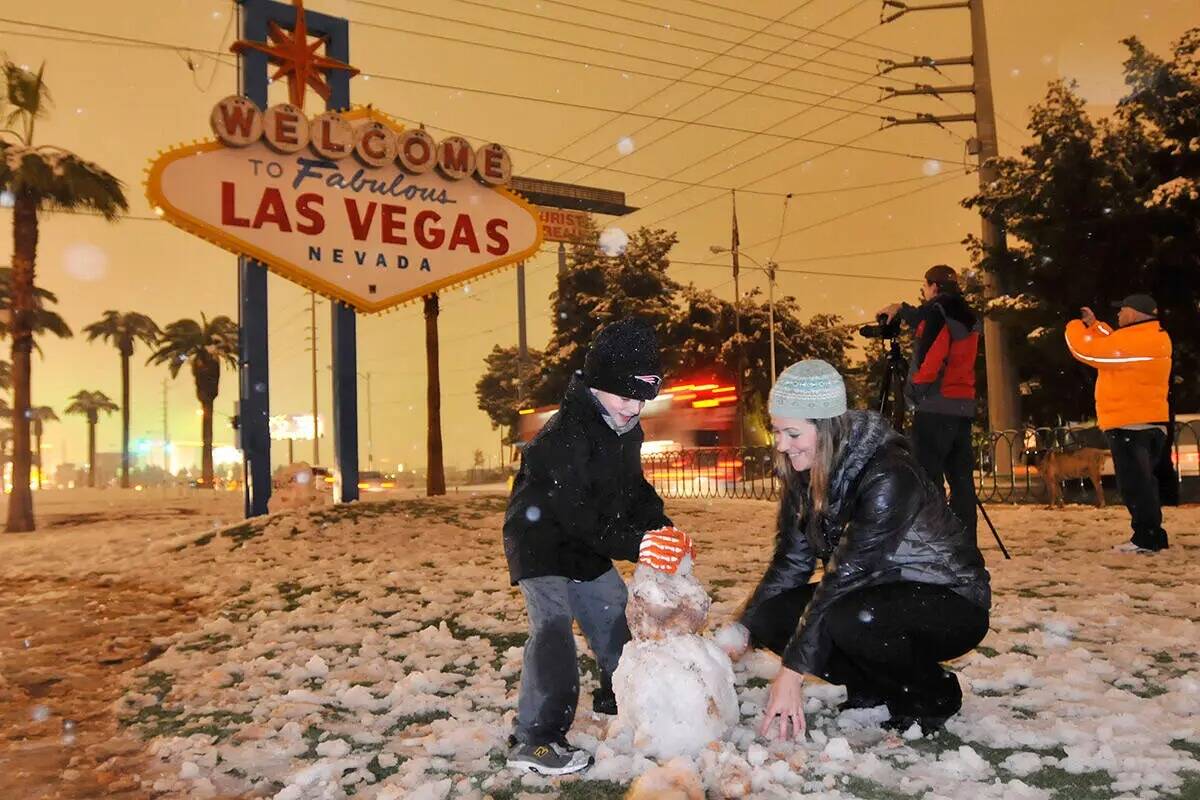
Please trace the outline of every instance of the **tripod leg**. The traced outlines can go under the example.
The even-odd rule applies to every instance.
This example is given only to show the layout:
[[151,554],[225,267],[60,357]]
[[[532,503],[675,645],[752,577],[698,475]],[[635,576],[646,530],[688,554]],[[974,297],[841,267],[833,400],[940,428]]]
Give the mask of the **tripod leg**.
[[998,545],[1006,559],[1012,559],[999,535],[994,525],[990,519],[982,502],[976,496],[976,504]]

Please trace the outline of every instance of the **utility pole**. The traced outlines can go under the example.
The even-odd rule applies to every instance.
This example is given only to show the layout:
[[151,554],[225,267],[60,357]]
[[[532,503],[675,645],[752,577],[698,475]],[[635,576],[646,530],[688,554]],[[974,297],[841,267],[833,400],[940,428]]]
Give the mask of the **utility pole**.
[[518,406],[523,405],[526,395],[525,376],[528,357],[525,276],[525,261],[519,261],[516,268],[517,283],[518,339],[517,390]]
[[741,338],[740,313],[740,290],[739,277],[740,265],[739,250],[740,240],[736,212],[736,190],[731,190],[732,209],[731,254],[734,289],[734,306],[736,351],[735,358],[736,377],[735,384],[737,396],[736,411],[736,437],[735,446],[742,446],[744,439],[744,408],[746,400],[743,390],[744,356]]
[[315,292],[310,292],[310,338],[312,385],[312,412],[313,434],[313,465],[320,465],[318,410],[317,345],[316,310]]
[[[971,92],[975,97],[975,113],[946,115],[918,114],[911,118],[883,117],[889,127],[898,125],[933,124],[973,121],[976,126],[976,137],[970,144],[970,152],[979,156],[979,183],[982,190],[998,177],[992,161],[998,154],[998,148],[983,0],[967,0],[919,5],[910,5],[899,0],[883,0],[884,9],[895,9],[894,13],[881,19],[885,24],[911,12],[951,9],[969,9],[973,55],[964,57],[944,58],[916,57],[912,61],[902,63],[886,60],[880,62],[880,75],[902,68],[925,68],[937,70],[940,65],[970,65],[973,69],[973,84],[938,87],[920,84],[911,89],[890,91],[889,96],[938,95]],[[1020,416],[1017,380],[1006,327],[985,315],[983,321],[987,380],[989,425],[992,431],[1013,430],[1019,426]],[[981,240],[990,253],[1005,249],[1005,232],[990,217],[982,216]],[[983,278],[985,299],[998,297],[1002,290],[993,274],[984,271]],[[997,469],[1008,468],[1011,464],[996,464]]]
[[373,459],[373,425],[371,381],[371,374],[369,371],[364,373],[358,373],[360,377],[364,378],[366,382],[367,394],[368,440],[367,444],[368,454],[368,467],[373,470],[374,466]]

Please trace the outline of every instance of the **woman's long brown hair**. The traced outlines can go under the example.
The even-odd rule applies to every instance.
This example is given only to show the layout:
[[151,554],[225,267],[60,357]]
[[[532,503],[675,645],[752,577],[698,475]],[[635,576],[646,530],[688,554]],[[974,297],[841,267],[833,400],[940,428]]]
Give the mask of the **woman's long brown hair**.
[[845,440],[845,414],[833,418],[809,420],[817,429],[816,448],[805,491],[800,475],[792,466],[789,459],[776,449],[775,456],[777,472],[784,481],[786,490],[795,492],[799,499],[798,508],[801,517],[808,515],[811,521],[827,510],[829,482],[834,465],[840,461]]

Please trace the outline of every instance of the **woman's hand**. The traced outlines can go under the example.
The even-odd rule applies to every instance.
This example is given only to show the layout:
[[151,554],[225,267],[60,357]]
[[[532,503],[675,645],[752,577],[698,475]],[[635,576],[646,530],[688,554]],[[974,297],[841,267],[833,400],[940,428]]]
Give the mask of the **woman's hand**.
[[[803,689],[804,675],[783,666],[771,685],[764,719],[759,729],[759,735],[769,736],[772,726],[778,721],[778,735],[769,737],[782,739],[793,738],[803,740],[806,730],[806,722],[803,709],[804,695]],[[793,734],[788,735],[788,724],[790,720]]]
[[715,635],[715,640],[718,645],[732,661],[736,661],[743,657],[749,648],[749,632],[747,628],[738,622],[730,622],[718,629]]

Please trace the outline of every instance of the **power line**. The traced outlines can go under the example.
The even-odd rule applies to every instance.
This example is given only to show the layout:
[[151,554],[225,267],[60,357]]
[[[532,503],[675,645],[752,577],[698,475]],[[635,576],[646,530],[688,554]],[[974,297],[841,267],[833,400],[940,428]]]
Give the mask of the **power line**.
[[[744,133],[788,141],[835,146],[836,143],[796,136],[760,131],[713,123],[686,120],[668,116],[626,111],[605,107],[499,91],[440,83],[377,73],[362,72],[371,78],[431,88],[465,92],[508,99],[552,105],[578,110],[619,114],[665,122],[675,122],[694,127],[727,132]],[[938,157],[905,152],[863,147],[850,147],[855,150],[920,160],[947,160]]]
[[[607,27],[540,14],[536,19],[594,33],[598,32],[610,36],[617,36],[650,43],[656,48],[669,47],[750,62],[754,65],[763,64],[764,60],[730,54],[730,50],[743,43],[730,40],[722,40],[732,46],[723,51],[666,41],[661,38],[621,31]],[[734,74],[704,68],[704,64],[698,67],[669,60],[639,55],[622,49],[615,50],[561,37],[548,36],[517,29],[490,25],[487,29],[500,33],[520,36],[542,41],[616,55],[689,70],[689,74],[697,72],[710,73],[726,77],[734,77]],[[349,0],[358,5],[430,19],[443,25],[447,20],[445,16],[411,9],[392,6],[375,0]],[[453,0],[458,3],[495,12],[518,15],[525,19],[531,18],[526,13],[475,0]],[[838,81],[849,81],[850,79],[826,73],[798,69],[793,66],[790,70]],[[418,33],[381,24],[352,19],[351,22],[369,27],[376,27],[408,33]],[[470,27],[479,27],[473,23],[451,21]],[[779,54],[785,45],[762,58]],[[873,78],[879,77],[877,72],[866,73]],[[817,62],[835,68],[840,68],[835,64]],[[806,59],[801,64],[811,63],[813,59]],[[472,40],[471,44],[486,45]],[[786,65],[775,64],[770,66],[786,67]],[[416,35],[428,36],[430,34],[420,33]],[[814,0],[806,0],[806,6]],[[796,43],[795,38],[789,44]]]
[[[689,0],[697,5],[710,7],[738,18],[747,18],[761,21],[771,19],[764,15],[756,14],[745,8],[733,9],[714,3],[697,0]],[[752,28],[726,20],[717,20],[678,10],[670,10],[671,13],[733,29],[744,30],[753,30]],[[803,31],[817,32],[824,36],[848,42],[847,37],[823,31],[818,31],[793,23],[780,23],[781,25]],[[869,42],[857,42],[865,47],[869,47],[875,50],[894,54],[912,55],[897,49]],[[617,0],[628,5],[662,11],[666,9],[636,0]],[[848,54],[870,59],[878,58],[873,54],[860,54],[849,51],[842,51]],[[777,36],[779,34],[766,34]]]
[[[794,119],[806,112],[822,106],[831,99],[835,99],[837,95],[827,97],[818,104],[811,105],[807,108],[792,115],[788,119]],[[854,8],[866,0],[858,0],[846,9],[822,23],[822,26],[828,24],[844,15]],[[676,109],[677,113],[683,107],[691,104],[711,93],[712,89],[708,89],[685,102],[681,107]],[[738,98],[734,98],[724,102],[713,109],[706,112],[709,116],[733,104]],[[651,140],[650,144],[663,141],[673,135],[684,127],[682,125],[655,139]],[[647,129],[655,123],[648,122],[633,132],[631,135],[635,135]],[[808,0],[805,4],[779,18],[782,19],[809,4],[812,0]],[[603,150],[593,153],[584,159],[589,160],[596,157],[601,154]],[[586,173],[577,180],[582,180],[597,171],[595,169]],[[738,74],[738,76],[752,68],[754,65],[744,68]],[[650,184],[650,187],[644,187],[639,191],[644,191],[648,188],[658,184]],[[611,160],[607,163],[614,163],[620,158]],[[680,174],[684,170],[677,170],[675,175]],[[570,171],[570,169],[560,174],[560,177]],[[839,91],[839,95],[848,89]],[[759,86],[763,86],[763,82],[759,82]],[[771,126],[775,128],[778,124]],[[793,42],[798,41],[793,38]],[[780,49],[786,45],[781,45]]]
[[[604,107],[498,91],[419,80],[380,73],[371,73],[363,71],[363,75],[381,80],[455,91],[459,91],[558,106],[580,110],[615,113],[667,122],[677,122],[687,125],[722,131],[746,133],[793,141],[807,141],[801,138],[778,134],[758,132],[738,127],[684,120],[667,116],[623,111]],[[19,21],[0,18],[0,22],[6,22],[107,38],[128,43],[148,45],[170,50],[188,50],[194,52],[212,52],[199,49],[119,36]],[[867,148],[854,148],[860,150],[926,160],[931,157],[916,154]],[[815,144],[831,144],[818,140],[807,140]]]
[[[624,76],[633,75],[671,82],[642,100],[634,103],[633,107],[661,93],[672,86],[680,84],[699,86],[710,90],[715,88],[741,96],[751,95],[798,104],[805,102],[799,98],[762,91],[765,85],[789,91],[828,99],[837,96],[804,87],[780,83],[786,72],[750,90],[740,90],[721,85],[686,79],[697,72],[711,73],[728,79],[739,78],[741,73],[729,73],[697,67],[634,54],[623,50],[614,50],[581,44],[562,39],[517,31],[509,31],[515,35],[544,40],[556,45],[566,45],[648,61],[687,70],[681,77],[620,66],[581,61],[577,59],[537,52],[438,33],[418,31],[382,23],[350,20],[358,25],[410,35],[420,38],[438,40],[579,66],[617,72]],[[792,70],[843,82],[849,79],[808,70]],[[876,101],[872,106],[893,111],[909,111]],[[420,12],[397,9],[390,9],[399,12],[428,16]],[[707,64],[726,54],[719,54],[703,63]],[[365,0],[354,0],[369,5],[378,5]],[[879,115],[863,114],[875,118]]]
[[[654,175],[627,170],[612,166],[602,166],[602,170],[622,175],[675,184],[696,188],[706,188],[720,190],[723,194],[734,188],[747,194],[771,197],[792,197],[814,196],[866,189],[876,188],[915,181],[928,180],[931,176],[919,176],[894,180],[836,188],[789,192],[760,190],[683,180],[679,178]],[[594,163],[570,159],[562,156],[551,155],[527,148],[505,144],[511,150],[536,156],[549,160],[555,160],[583,167],[598,167]],[[477,140],[488,138],[474,133],[466,132],[435,123],[429,123],[427,127],[433,130]],[[413,125],[426,124],[414,118],[392,114],[394,118]]]
[[[859,207],[838,214],[791,230],[784,233],[778,238],[783,239],[814,229],[876,207],[945,185],[951,181],[964,177],[968,177],[971,173],[951,174],[933,183]],[[768,238],[744,246],[743,249],[750,249],[771,242],[775,237]]]
[[[729,25],[704,18],[697,17],[713,24],[750,31],[752,35],[743,40],[726,39],[715,35],[692,30],[670,23],[660,23],[633,17],[622,17],[623,21],[650,27],[660,30],[666,29],[672,32],[703,38],[718,42],[740,46],[746,49],[770,52],[768,48],[747,43],[755,35],[778,36],[770,33],[765,29],[758,30],[748,27]],[[606,12],[562,0],[541,0],[541,2],[571,8],[583,12],[612,17]],[[620,0],[630,5],[647,8],[656,12],[663,12],[689,17],[695,17],[685,13],[631,0]],[[828,62],[828,66],[858,73],[869,74],[855,67]],[[875,62],[877,57],[845,51],[846,55],[862,58]],[[777,51],[770,54],[788,58],[801,59],[799,55]],[[810,32],[828,36],[835,36],[819,30],[814,30]],[[815,47],[821,46],[814,43],[798,42]],[[784,64],[770,64],[774,66],[788,66]],[[871,72],[873,76],[878,72]]]
[[[622,118],[618,115],[609,118],[598,125],[574,137],[571,141],[557,149],[554,155],[560,155],[593,134],[601,130],[609,124]],[[681,77],[664,86],[660,87],[653,92],[629,105],[628,110],[636,108],[643,103],[655,98],[682,81]],[[701,66],[702,67],[712,63],[718,56],[708,58]],[[785,18],[793,11],[787,11],[777,19]],[[771,22],[760,29],[765,30],[771,27]],[[534,165],[531,169],[535,169],[545,162]],[[687,72],[685,76],[693,74],[695,70]],[[806,4],[812,0],[804,0]],[[712,90],[706,89],[705,93]]]
[[[829,146],[823,151],[808,159],[809,162],[816,159],[837,151],[841,149],[858,149],[854,142],[860,141],[878,131],[871,131],[850,141],[834,144],[836,143],[825,143]],[[804,136],[806,137],[816,132],[839,122],[847,118],[850,114],[843,114],[838,117],[814,128],[805,131]],[[736,164],[715,173],[711,173],[705,180],[714,176],[724,174],[730,171],[737,166],[740,166],[760,158],[763,154],[759,154],[744,159]],[[791,121],[802,115],[803,111],[798,113],[791,115],[770,126],[767,130],[778,127]],[[673,192],[663,197],[657,199],[643,208],[655,205],[680,194],[686,190],[681,189]],[[731,145],[736,146],[755,137],[753,135],[747,135]],[[700,160],[701,162],[710,158],[720,155],[723,150],[719,150],[713,152],[708,156]],[[855,38],[860,37],[876,26],[872,25],[856,34]],[[839,94],[846,92],[855,87],[851,86],[840,91]],[[645,191],[657,184],[651,184],[651,186],[643,187],[639,191]],[[713,201],[715,197],[694,206],[706,204]],[[678,170],[671,177],[681,174],[684,170]],[[674,215],[670,215],[661,219],[666,219]],[[850,9],[848,9],[841,14],[847,13]],[[850,8],[857,7],[858,3]]]
[[[223,60],[227,53],[189,46],[177,45],[141,38],[118,35],[53,25],[6,18],[0,18],[0,23],[12,24],[71,34],[97,37],[132,46],[159,49],[177,52],[181,50],[219,57]],[[30,36],[37,36],[31,32]]]

